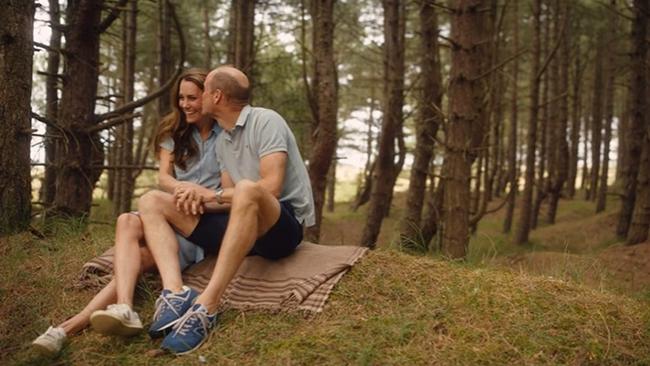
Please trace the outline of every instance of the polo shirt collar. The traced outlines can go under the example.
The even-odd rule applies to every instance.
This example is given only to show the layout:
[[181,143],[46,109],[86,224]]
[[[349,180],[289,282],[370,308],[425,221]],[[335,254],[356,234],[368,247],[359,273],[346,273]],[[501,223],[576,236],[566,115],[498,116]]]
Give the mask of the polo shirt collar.
[[241,111],[235,125],[236,126],[244,127],[245,124],[251,111],[251,109],[250,105],[246,105]]
[[219,125],[217,121],[215,120],[212,128],[212,132],[216,135],[218,135],[222,130],[222,129]]

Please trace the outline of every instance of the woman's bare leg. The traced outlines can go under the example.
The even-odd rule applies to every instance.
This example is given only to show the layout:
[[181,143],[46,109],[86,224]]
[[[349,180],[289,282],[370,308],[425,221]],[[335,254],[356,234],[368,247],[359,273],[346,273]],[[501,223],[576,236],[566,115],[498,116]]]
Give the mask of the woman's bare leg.
[[131,213],[124,213],[118,217],[116,228],[114,264],[114,278],[116,282],[116,288],[117,296],[116,303],[121,304],[126,304],[132,307],[134,293],[139,275],[143,272],[148,271],[154,268],[155,264],[149,250],[142,250],[139,243],[143,243],[144,235],[142,227],[142,223],[139,216]]

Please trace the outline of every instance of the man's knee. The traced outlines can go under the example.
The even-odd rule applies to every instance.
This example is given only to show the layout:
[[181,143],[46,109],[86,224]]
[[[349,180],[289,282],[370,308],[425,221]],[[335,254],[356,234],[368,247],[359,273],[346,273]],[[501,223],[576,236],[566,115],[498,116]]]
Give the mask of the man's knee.
[[236,184],[233,196],[233,201],[248,202],[255,202],[259,201],[262,197],[263,193],[263,188],[256,182],[248,180],[242,180]]

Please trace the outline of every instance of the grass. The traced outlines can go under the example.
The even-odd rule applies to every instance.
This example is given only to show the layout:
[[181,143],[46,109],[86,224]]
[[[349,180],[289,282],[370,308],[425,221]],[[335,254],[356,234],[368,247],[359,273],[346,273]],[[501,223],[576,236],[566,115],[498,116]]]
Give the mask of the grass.
[[[379,249],[366,256],[337,286],[323,314],[307,318],[299,314],[276,314],[230,311],[225,313],[214,337],[197,353],[181,358],[169,356],[151,357],[146,352],[158,346],[143,334],[129,340],[104,338],[91,331],[73,339],[62,355],[53,362],[61,364],[201,364],[200,355],[210,364],[267,364],[330,365],[353,364],[365,365],[444,364],[650,364],[650,311],[644,301],[595,290],[554,279],[441,261],[432,258],[411,256],[388,249]],[[1,248],[0,285],[2,296],[0,335],[0,364],[49,364],[50,360],[35,357],[27,347],[30,341],[49,324],[50,320],[59,321],[79,310],[92,297],[93,291],[75,290],[71,286],[84,260],[103,250],[112,240],[112,227],[105,225],[91,226],[87,232],[77,226],[60,223],[51,237],[40,239],[26,233],[3,239]],[[136,306],[145,320],[151,316],[153,295],[139,296]]]
[[[517,247],[511,244],[510,237],[501,233],[502,212],[484,218],[470,244],[470,259],[464,263],[449,263],[430,256],[413,256],[402,253],[391,246],[404,198],[397,194],[396,204],[382,228],[378,249],[368,254],[337,286],[322,314],[310,317],[298,314],[229,311],[224,314],[215,334],[198,352],[182,358],[167,356],[154,357],[148,352],[159,345],[144,334],[125,340],[102,337],[91,330],[73,338],[62,354],[54,360],[39,358],[29,350],[29,343],[52,322],[59,322],[82,308],[93,295],[95,291],[74,289],[72,285],[85,261],[113,244],[113,226],[92,224],[86,228],[79,222],[59,222],[47,228],[45,239],[26,233],[0,239],[0,364],[96,364],[101,365],[184,364],[361,365],[452,364],[469,365],[531,364],[536,365],[576,364],[585,365],[650,365],[650,293],[647,289],[628,295],[607,291],[613,287],[602,278],[591,284],[586,281],[588,274],[600,271],[595,255],[612,241],[610,223],[615,207],[600,215],[593,215],[591,204],[578,200],[561,203],[557,225],[539,227],[532,235],[535,246]],[[364,208],[353,214],[342,204],[324,219],[324,241],[333,244],[356,244],[365,220]],[[145,321],[151,318],[156,291],[141,292],[134,305]],[[106,201],[100,201],[91,221],[108,221],[110,210]]]

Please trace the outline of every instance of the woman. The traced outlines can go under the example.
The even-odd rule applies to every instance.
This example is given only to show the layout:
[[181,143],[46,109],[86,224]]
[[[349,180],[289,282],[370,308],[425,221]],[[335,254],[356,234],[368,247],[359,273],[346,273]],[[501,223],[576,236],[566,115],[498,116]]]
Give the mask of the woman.
[[[171,94],[172,112],[162,120],[154,141],[156,155],[160,162],[158,178],[160,189],[174,194],[192,186],[199,185],[216,190],[220,183],[219,169],[215,152],[215,141],[221,129],[215,121],[202,115],[202,96],[207,72],[197,69],[189,69],[179,77]],[[114,278],[86,306],[82,311],[55,327],[51,327],[32,343],[33,347],[46,355],[55,355],[59,353],[67,337],[77,333],[88,326],[90,321],[95,329],[103,333],[125,335],[135,334],[142,329],[142,324],[137,314],[132,309],[134,291],[140,273],[155,269],[155,263],[144,242],[142,223],[137,213],[133,212],[120,215],[116,224],[114,267]],[[202,250],[177,234],[179,242],[179,257],[182,270],[204,256]]]

